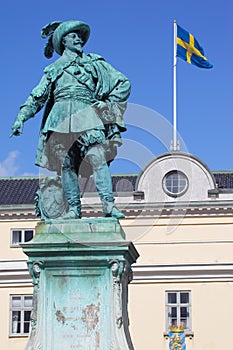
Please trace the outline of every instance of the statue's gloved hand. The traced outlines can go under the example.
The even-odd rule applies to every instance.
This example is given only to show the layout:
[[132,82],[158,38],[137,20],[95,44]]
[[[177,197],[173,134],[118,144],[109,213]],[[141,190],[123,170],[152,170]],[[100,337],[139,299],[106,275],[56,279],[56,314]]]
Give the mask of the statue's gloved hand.
[[96,102],[95,102],[93,106],[100,109],[100,110],[105,109],[108,107],[107,103],[103,101],[98,101]]
[[114,114],[112,110],[113,105],[112,104],[111,102],[107,101],[98,101],[97,103],[96,101],[94,105],[97,112],[97,113],[103,122],[106,123],[114,122],[115,118]]
[[14,136],[18,136],[22,134],[23,132],[23,128],[24,124],[22,120],[16,120],[12,126],[12,131],[10,135],[11,138],[14,134]]

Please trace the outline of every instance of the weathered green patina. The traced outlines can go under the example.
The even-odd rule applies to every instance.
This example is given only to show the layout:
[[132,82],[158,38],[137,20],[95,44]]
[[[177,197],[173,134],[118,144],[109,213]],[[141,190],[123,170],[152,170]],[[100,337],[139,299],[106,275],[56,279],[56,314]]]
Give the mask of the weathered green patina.
[[49,222],[39,222],[36,228],[36,236],[32,241],[22,244],[23,249],[28,258],[29,271],[33,279],[34,291],[31,331],[26,350],[70,350],[74,349],[91,350],[133,350],[133,346],[129,332],[129,323],[127,307],[128,295],[128,284],[132,278],[131,265],[138,259],[138,254],[133,244],[125,240],[125,234],[116,218],[104,218],[78,220],[60,220]]
[[[111,176],[109,169],[109,165],[116,155],[117,147],[121,145],[121,133],[126,130],[123,116],[130,91],[130,82],[125,76],[114,68],[100,56],[95,54],[87,54],[83,53],[83,47],[89,37],[90,29],[86,23],[78,21],[69,21],[65,22],[53,22],[42,28],[42,37],[49,37],[45,50],[45,56],[51,58],[54,50],[61,56],[53,63],[45,68],[43,77],[39,83],[32,91],[26,102],[22,105],[19,113],[12,127],[12,135],[20,135],[23,131],[24,122],[31,118],[45,106],[44,114],[41,126],[36,158],[36,165],[55,171],[61,178],[62,187],[68,206],[67,212],[59,214],[65,219],[81,218],[81,205],[78,178],[82,171],[87,178],[92,172],[103,207],[104,216],[110,216],[120,218],[124,217],[123,213],[118,210],[114,204]],[[38,211],[40,216],[43,203],[39,192],[38,201]],[[43,214],[47,219],[60,216],[52,212],[48,215]]]

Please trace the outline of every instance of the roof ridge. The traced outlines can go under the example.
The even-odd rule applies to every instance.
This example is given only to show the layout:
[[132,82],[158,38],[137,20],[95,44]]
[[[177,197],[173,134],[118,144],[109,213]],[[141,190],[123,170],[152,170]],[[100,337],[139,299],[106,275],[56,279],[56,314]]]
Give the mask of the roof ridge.
[[211,172],[214,174],[233,174],[233,170],[215,170]]
[[31,175],[33,176],[27,175],[29,176],[11,176],[1,177],[0,175],[0,181],[3,180],[22,180],[39,179],[39,175]]

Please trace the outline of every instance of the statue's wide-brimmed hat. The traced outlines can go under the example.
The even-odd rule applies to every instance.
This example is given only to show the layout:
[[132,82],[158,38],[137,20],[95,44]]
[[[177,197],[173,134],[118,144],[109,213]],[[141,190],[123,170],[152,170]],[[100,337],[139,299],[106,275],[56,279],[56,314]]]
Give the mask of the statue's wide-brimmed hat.
[[82,46],[86,43],[89,37],[90,33],[90,27],[85,23],[80,21],[70,20],[71,21],[64,22],[60,24],[54,32],[52,41],[53,43],[54,50],[60,55],[61,55],[63,51],[62,38],[67,34],[71,32],[75,32],[78,31],[81,37],[82,41],[83,41]]
[[50,23],[44,27],[43,26],[41,34],[43,38],[44,38],[50,35],[51,35],[49,39],[48,43],[45,48],[45,56],[49,58],[52,57],[52,53],[53,49],[60,55],[62,55],[63,51],[63,46],[62,41],[63,37],[69,33],[73,32],[77,32],[79,33],[82,40],[82,46],[84,46],[88,39],[90,35],[90,29],[89,25],[84,22],[75,20],[69,20],[71,21],[61,22],[54,22]]

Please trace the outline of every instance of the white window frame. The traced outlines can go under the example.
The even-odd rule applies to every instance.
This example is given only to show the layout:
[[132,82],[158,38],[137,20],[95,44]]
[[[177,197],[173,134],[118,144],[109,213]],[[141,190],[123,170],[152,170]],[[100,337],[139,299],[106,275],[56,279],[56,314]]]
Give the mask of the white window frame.
[[[26,242],[25,240],[25,236],[27,231],[32,231],[33,234],[32,237],[34,236],[34,231],[36,231],[32,228],[28,228],[24,229],[20,228],[13,228],[15,229],[11,229],[10,240],[10,246],[13,247],[19,247],[20,243],[24,243]],[[16,242],[14,242],[14,232],[17,232],[15,231],[21,232],[21,240],[20,240]]]
[[[186,306],[188,314],[187,319],[187,323],[186,327],[184,327],[185,332],[191,331],[191,291],[189,290],[167,290],[166,293],[166,329],[169,333],[170,329],[171,324],[172,326],[171,307],[172,307],[176,308],[177,316],[177,326],[183,326],[182,322],[181,321],[181,308]],[[189,297],[189,302],[187,303],[181,303],[180,299],[181,293],[188,293]],[[168,301],[168,297],[169,293],[175,293],[176,295],[176,303],[169,303]]]
[[[189,184],[188,178],[182,171],[178,170],[174,170],[167,172],[162,181],[163,191],[164,189],[165,193],[172,197],[179,197],[183,195],[188,190]],[[171,188],[168,188],[167,180],[169,176],[171,176],[175,175],[178,177],[174,179],[173,176],[170,180],[170,182],[171,182],[169,186]],[[174,193],[174,188],[176,188],[177,186],[177,192],[175,191]],[[174,186],[174,181],[178,183],[175,185]]]
[[[29,314],[29,319],[25,320],[25,313],[29,311],[31,313],[32,310],[32,303],[33,295],[31,294],[20,295],[18,294],[10,295],[10,336],[17,337],[28,336],[30,332],[31,326],[30,316]],[[13,298],[19,298],[19,305],[17,306],[13,306]],[[25,299],[30,297],[31,301],[31,306],[25,306]],[[28,332],[25,332],[25,324],[28,324],[29,326]],[[15,313],[19,313],[19,319],[18,321],[17,316]]]

